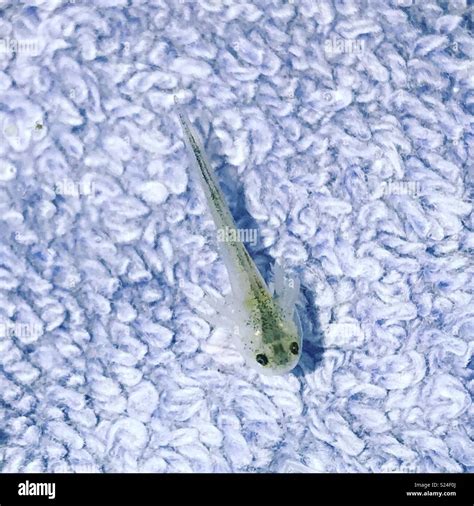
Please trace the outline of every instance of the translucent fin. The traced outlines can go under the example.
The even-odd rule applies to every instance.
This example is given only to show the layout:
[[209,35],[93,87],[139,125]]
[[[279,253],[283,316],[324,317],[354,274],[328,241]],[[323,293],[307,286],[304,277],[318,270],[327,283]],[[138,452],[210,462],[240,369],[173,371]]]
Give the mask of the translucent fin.
[[232,294],[222,297],[217,297],[205,291],[204,301],[206,308],[206,312],[198,311],[199,315],[205,319],[211,324],[215,326],[226,327],[238,325],[241,319],[235,309],[236,305]]
[[274,279],[273,280],[274,296],[284,313],[291,317],[293,314],[300,290],[300,283],[297,277],[285,275],[285,272],[280,264],[276,260],[273,270]]

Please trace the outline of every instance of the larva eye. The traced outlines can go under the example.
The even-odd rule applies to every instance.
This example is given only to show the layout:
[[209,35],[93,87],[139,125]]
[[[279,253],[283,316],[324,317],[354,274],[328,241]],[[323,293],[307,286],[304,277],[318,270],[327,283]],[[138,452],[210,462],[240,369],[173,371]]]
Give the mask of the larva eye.
[[256,360],[260,365],[265,366],[268,364],[268,359],[266,355],[264,354],[259,354],[256,356]]
[[299,352],[299,346],[297,342],[292,342],[290,346],[290,352],[295,355],[297,355]]

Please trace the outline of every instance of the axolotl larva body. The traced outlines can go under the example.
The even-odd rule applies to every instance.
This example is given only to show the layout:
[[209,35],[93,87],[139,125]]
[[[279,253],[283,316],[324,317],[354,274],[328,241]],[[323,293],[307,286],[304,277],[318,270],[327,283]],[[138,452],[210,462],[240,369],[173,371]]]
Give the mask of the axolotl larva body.
[[[301,327],[295,306],[299,291],[299,283],[293,279],[286,279],[283,270],[277,262],[274,267],[274,283],[268,287],[250,256],[244,244],[238,240],[219,242],[231,285],[231,297],[226,297],[225,302],[213,305],[217,312],[225,312],[225,320],[233,322],[234,326],[235,343],[249,365],[262,374],[283,374],[293,369],[298,363],[301,353]],[[237,228],[216,178],[205,153],[198,135],[181,106],[177,105],[178,116],[183,130],[185,143],[191,159],[192,169],[200,182],[217,229],[237,232]]]

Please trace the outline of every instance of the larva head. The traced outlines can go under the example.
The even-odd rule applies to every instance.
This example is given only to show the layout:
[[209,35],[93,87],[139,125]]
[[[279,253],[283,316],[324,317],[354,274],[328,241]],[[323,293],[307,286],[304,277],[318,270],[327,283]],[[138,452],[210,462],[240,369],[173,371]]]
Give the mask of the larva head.
[[268,297],[264,302],[259,304],[255,311],[253,311],[249,329],[252,333],[250,340],[250,346],[245,351],[245,355],[249,364],[261,374],[272,375],[284,374],[290,371],[298,364],[301,354],[302,345],[301,340],[301,328],[296,310],[292,316],[286,315],[272,298]]

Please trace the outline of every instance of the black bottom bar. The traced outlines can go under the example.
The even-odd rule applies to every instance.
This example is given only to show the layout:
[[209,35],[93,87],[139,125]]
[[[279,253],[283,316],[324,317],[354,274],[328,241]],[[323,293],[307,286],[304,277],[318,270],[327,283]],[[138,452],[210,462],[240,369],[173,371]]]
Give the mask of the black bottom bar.
[[0,474],[0,506],[26,505],[30,504],[47,505],[158,505],[162,506],[183,505],[190,506],[197,505],[216,506],[230,505],[249,506],[253,505],[330,506],[374,505],[381,506],[403,505],[424,506],[474,506],[474,481],[471,474],[238,474],[228,475],[206,474],[179,475],[171,474]]

